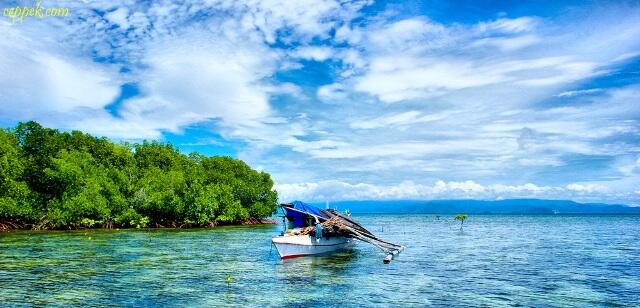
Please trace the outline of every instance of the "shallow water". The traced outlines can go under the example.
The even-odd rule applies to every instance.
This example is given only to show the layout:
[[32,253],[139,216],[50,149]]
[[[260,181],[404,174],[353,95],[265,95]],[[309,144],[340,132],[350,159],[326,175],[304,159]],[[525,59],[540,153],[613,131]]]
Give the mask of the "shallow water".
[[[399,306],[447,305],[502,306],[640,306],[640,216],[566,216],[476,215],[469,218],[461,232],[450,216],[420,215],[354,215],[356,219],[382,237],[406,245],[407,249],[388,265],[381,263],[384,255],[369,245],[360,242],[351,250],[328,256],[280,261],[275,250],[271,250],[270,238],[281,230],[281,225],[188,230],[102,230],[63,232],[15,232],[0,234],[0,306],[41,305],[210,306],[266,305],[273,306]],[[225,280],[227,273],[234,277],[229,285]]]

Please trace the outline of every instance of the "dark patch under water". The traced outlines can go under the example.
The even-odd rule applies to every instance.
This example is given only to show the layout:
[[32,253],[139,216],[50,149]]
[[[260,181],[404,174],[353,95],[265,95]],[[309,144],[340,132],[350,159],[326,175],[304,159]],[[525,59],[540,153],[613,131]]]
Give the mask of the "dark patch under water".
[[[279,225],[187,230],[100,230],[65,232],[15,232],[0,234],[0,306],[41,305],[209,306],[213,305],[298,306],[375,306],[470,305],[479,306],[640,306],[640,216],[579,216],[471,215],[461,232],[451,217],[428,215],[359,215],[356,219],[382,237],[406,245],[407,249],[389,265],[382,264],[383,254],[367,244],[358,243],[354,249],[329,256],[280,261],[269,239],[282,229]],[[226,274],[233,275],[232,283],[226,284]]]

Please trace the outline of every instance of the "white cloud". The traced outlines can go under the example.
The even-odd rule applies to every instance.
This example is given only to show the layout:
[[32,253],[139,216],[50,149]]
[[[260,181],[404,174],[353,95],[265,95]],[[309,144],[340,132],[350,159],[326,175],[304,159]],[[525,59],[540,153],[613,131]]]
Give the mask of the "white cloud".
[[496,47],[504,51],[512,51],[526,47],[541,42],[542,40],[541,38],[535,35],[521,35],[523,36],[507,37],[508,38],[500,37],[493,37],[476,40],[471,45],[477,47],[487,46],[491,46]]
[[360,8],[369,4],[369,1],[342,2],[331,0],[318,1],[308,0],[295,1],[249,0],[231,3],[239,10],[247,9],[249,13],[243,16],[247,28],[259,28],[268,44],[275,43],[279,30],[287,29],[292,31],[291,37],[281,37],[281,39],[288,40],[308,41],[315,37],[326,38],[330,30],[344,21],[348,21],[356,17]]
[[[272,86],[261,80],[274,72],[277,55],[265,47],[261,41],[252,40],[250,36],[236,38],[227,36],[223,27],[222,32],[197,31],[185,30],[177,37],[161,37],[147,42],[140,60],[145,69],[136,69],[128,75],[129,82],[136,82],[140,88],[141,95],[122,102],[118,117],[113,116],[103,109],[119,95],[121,78],[116,69],[79,57],[69,58],[47,52],[55,49],[55,45],[42,47],[26,41],[25,45],[1,46],[3,63],[0,67],[4,72],[0,78],[1,89],[11,101],[3,101],[0,107],[5,115],[11,114],[16,119],[38,119],[49,125],[62,128],[82,129],[92,133],[115,138],[136,139],[161,137],[161,131],[179,132],[188,125],[215,119],[224,127],[232,127],[262,120],[271,117],[272,111],[268,103],[270,93],[297,91],[292,85]],[[15,104],[22,105],[22,108],[14,108]],[[18,74],[8,72],[23,72]]]
[[481,22],[476,26],[478,31],[483,32],[492,32],[513,33],[530,32],[534,30],[538,24],[539,20],[533,17],[520,17],[512,19],[506,18],[501,18],[494,21],[486,22]]
[[328,47],[324,46],[308,46],[300,48],[293,51],[292,54],[295,57],[301,58],[303,59],[319,61],[323,61],[332,57],[334,53],[332,49]]
[[[412,181],[404,181],[395,185],[378,185],[362,183],[354,184],[338,181],[327,181],[276,185],[280,200],[284,202],[292,200],[319,201],[329,200],[333,201],[350,200],[395,200],[404,199],[423,200],[446,199],[485,199],[490,200],[514,198],[542,198],[570,199],[591,202],[606,200],[610,191],[596,184],[570,184],[566,187],[552,186],[541,186],[530,183],[515,185],[496,184],[488,185],[483,185],[470,180],[458,182],[453,181],[447,182],[439,180],[432,185],[417,184]],[[625,202],[637,202],[638,200],[628,195],[623,195]]]
[[[640,31],[634,30],[591,26],[579,36],[568,37],[562,33],[554,33],[554,22],[533,17],[505,18],[468,26],[456,24],[446,26],[421,17],[413,17],[389,23],[374,22],[364,27],[355,28],[341,27],[336,34],[337,40],[350,42],[367,62],[362,73],[344,81],[345,87],[372,95],[384,102],[416,101],[451,95],[470,88],[502,87],[504,100],[517,95],[511,92],[535,92],[548,95],[555,89],[569,85],[574,82],[601,75],[609,71],[608,65],[618,62],[619,58],[627,59],[636,46],[630,43],[618,44],[621,39],[633,33],[640,36]],[[612,47],[595,54],[593,48],[586,46],[587,42]],[[634,18],[626,15],[618,21],[633,28]],[[600,20],[580,21],[583,26],[597,24]]]
[[268,94],[273,95],[288,95],[302,101],[308,100],[308,97],[304,94],[302,89],[297,85],[293,83],[287,82],[283,82],[285,83],[281,83],[274,85],[269,86],[263,85],[262,87]]
[[414,110],[396,114],[386,115],[370,119],[357,120],[351,123],[350,126],[357,129],[369,129],[402,125],[406,125],[418,123],[422,123],[440,120],[446,118],[447,114],[438,114],[426,115],[419,111]]
[[82,114],[75,117],[66,116],[62,119],[65,123],[45,122],[45,125],[50,125],[65,129],[77,129],[85,132],[89,132],[98,136],[105,136],[111,138],[129,140],[137,140],[148,139],[155,140],[163,138],[159,128],[165,126],[158,123],[150,123],[145,119],[140,120],[128,118],[127,119],[115,118],[110,114],[104,111],[95,111],[87,114]]
[[524,158],[518,159],[518,162],[523,166],[530,166],[534,167],[539,166],[553,166],[555,167],[564,165],[564,163],[557,157],[546,157],[544,158]]
[[609,192],[609,190],[606,186],[598,184],[587,184],[571,183],[566,186],[566,189],[574,192],[581,193],[605,193]]
[[473,151],[476,154],[493,154],[498,149],[507,149],[512,150],[517,146],[510,140],[503,140],[487,138],[470,141],[471,140],[445,140],[429,142],[414,141],[402,142],[395,142],[359,145],[350,143],[330,148],[313,149],[307,152],[312,156],[318,158],[346,158],[379,157],[395,156],[406,157],[423,157],[427,155],[439,155],[449,153],[461,153]]
[[88,108],[92,109],[102,108],[111,102],[119,93],[119,77],[115,67],[97,64],[85,59],[80,59],[63,55],[64,50],[48,44],[44,41],[25,40],[20,37],[22,33],[14,26],[0,25],[1,31],[6,35],[6,39],[0,42],[0,112],[6,117],[10,117],[17,120],[23,120],[47,114],[76,112],[80,109]]
[[317,94],[319,98],[325,101],[335,101],[344,100],[347,96],[346,89],[342,84],[338,83],[333,83],[335,84],[325,85],[318,88]]
[[604,90],[597,88],[592,89],[578,90],[564,91],[554,96],[558,97],[571,97],[596,93],[602,92]]
[[640,157],[639,157],[634,161],[629,162],[628,160],[622,160],[625,162],[617,168],[623,175],[628,176],[633,176],[637,173],[640,174]]
[[506,76],[488,71],[477,70],[472,63],[453,59],[442,59],[438,61],[425,60],[420,58],[397,56],[381,57],[377,58],[371,62],[369,72],[357,80],[355,86],[356,90],[369,93],[378,96],[383,102],[397,102],[411,99],[426,98],[443,94],[451,90],[481,86],[503,81]]
[[457,90],[501,84],[512,86],[549,86],[566,83],[601,74],[597,69],[598,64],[587,62],[578,62],[569,57],[551,57],[500,62],[488,61],[476,61],[450,58],[445,56],[436,59],[428,57],[413,57],[401,55],[375,57],[369,66],[369,71],[363,76],[355,80],[355,90],[366,92],[376,96],[384,102],[396,102],[441,96]]
[[403,50],[409,47],[412,48],[417,44],[424,45],[420,48],[436,46],[438,46],[445,37],[446,28],[439,24],[431,22],[423,18],[409,18],[386,25],[384,25],[368,34],[366,42],[373,44],[376,48],[386,50]]
[[112,23],[116,24],[121,28],[124,30],[128,29],[130,26],[130,24],[128,20],[129,10],[125,7],[121,7],[119,8],[106,14],[105,13],[105,18],[111,22]]
[[184,34],[182,39],[165,40],[152,44],[143,61],[148,67],[139,81],[144,97],[125,102],[122,113],[124,117],[144,117],[172,128],[216,118],[229,125],[239,124],[245,121],[255,121],[270,115],[267,93],[260,83],[261,79],[271,74],[274,68],[275,56],[259,43],[230,41],[219,35],[217,40],[200,39],[216,33],[197,32]]

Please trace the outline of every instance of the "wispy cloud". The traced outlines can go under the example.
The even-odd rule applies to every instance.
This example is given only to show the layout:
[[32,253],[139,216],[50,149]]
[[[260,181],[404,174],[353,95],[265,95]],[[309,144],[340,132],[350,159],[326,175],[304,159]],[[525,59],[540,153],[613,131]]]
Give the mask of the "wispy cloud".
[[554,96],[561,97],[572,97],[581,95],[585,95],[597,93],[601,92],[604,90],[597,88],[593,89],[577,90],[565,91],[560,93]]
[[357,120],[349,124],[352,128],[363,129],[381,128],[382,127],[388,128],[396,126],[405,125],[428,122],[440,120],[446,118],[448,114],[435,114],[431,115],[427,114],[426,115],[419,111],[409,111],[390,115],[385,115],[377,118]]

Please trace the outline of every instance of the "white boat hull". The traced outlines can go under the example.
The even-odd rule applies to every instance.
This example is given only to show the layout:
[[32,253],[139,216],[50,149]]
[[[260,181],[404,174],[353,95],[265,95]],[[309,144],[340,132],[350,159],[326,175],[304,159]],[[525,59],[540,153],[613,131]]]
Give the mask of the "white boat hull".
[[317,239],[315,237],[307,235],[290,235],[274,237],[272,241],[276,248],[281,258],[285,259],[306,256],[322,254],[333,252],[346,248],[351,244],[353,240],[345,237],[329,237]]

